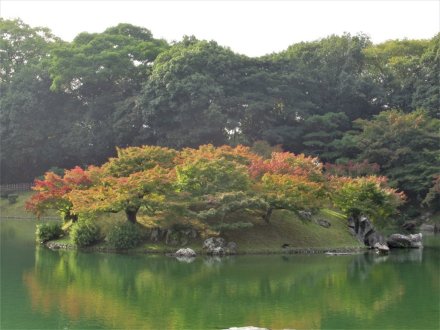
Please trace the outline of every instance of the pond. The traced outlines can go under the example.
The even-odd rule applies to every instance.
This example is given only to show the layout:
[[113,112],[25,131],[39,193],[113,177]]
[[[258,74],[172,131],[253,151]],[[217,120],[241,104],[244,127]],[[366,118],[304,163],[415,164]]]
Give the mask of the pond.
[[173,258],[163,256],[86,253],[74,251],[52,251],[34,244],[35,222],[26,220],[1,220],[1,329],[219,329],[249,325],[279,329],[439,329],[440,281],[439,276],[440,236],[425,236],[425,249],[394,251],[388,256],[380,256],[370,253],[343,256],[305,255],[238,256],[221,259],[199,257],[192,263],[181,262]]

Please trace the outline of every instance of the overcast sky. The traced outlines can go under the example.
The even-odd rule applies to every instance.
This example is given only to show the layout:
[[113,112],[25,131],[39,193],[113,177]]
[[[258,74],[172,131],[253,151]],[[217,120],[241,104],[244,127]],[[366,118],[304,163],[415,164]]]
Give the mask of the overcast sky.
[[257,56],[282,50],[294,42],[315,40],[333,34],[365,32],[376,43],[391,39],[414,38],[430,38],[440,31],[440,0],[422,1],[382,1],[378,0],[362,1],[222,1],[103,1],[68,1],[64,0],[38,1],[0,0],[0,15],[4,18],[20,18],[30,26],[48,26],[55,34],[65,40],[70,41],[80,32],[101,32],[108,27],[124,22],[145,27],[151,30],[154,36],[170,41],[181,40],[183,35],[194,35],[200,39],[216,40],[221,45],[230,47],[234,51],[252,56]]

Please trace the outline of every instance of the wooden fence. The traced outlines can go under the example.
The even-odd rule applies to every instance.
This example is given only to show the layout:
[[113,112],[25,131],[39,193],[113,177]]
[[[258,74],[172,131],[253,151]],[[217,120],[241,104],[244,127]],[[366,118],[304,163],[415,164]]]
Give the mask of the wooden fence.
[[31,191],[31,187],[33,186],[33,183],[18,183],[16,184],[1,184],[0,187],[0,192],[5,193],[13,193],[20,192]]

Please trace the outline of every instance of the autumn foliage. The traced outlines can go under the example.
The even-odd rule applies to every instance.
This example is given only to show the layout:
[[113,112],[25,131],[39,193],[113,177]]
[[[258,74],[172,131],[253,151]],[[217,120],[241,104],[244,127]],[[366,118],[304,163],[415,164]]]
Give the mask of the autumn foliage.
[[71,212],[72,204],[67,196],[72,190],[81,191],[91,186],[92,182],[88,173],[78,166],[70,170],[65,171],[64,177],[62,177],[52,172],[47,172],[44,176],[44,180],[35,180],[33,188],[37,193],[32,196],[26,203],[26,209],[32,212],[38,217],[42,216],[48,209],[54,209],[60,212],[64,220],[75,220],[76,216]]
[[138,211],[157,220],[170,216],[181,221],[207,221],[219,227],[226,226],[223,222],[228,217],[232,218],[236,212],[247,212],[260,213],[263,219],[269,222],[273,210],[284,209],[296,212],[335,206],[348,215],[361,213],[374,217],[387,217],[394,213],[404,199],[403,195],[388,187],[385,178],[372,176],[358,177],[324,174],[322,163],[317,158],[285,152],[273,152],[270,158],[264,159],[243,145],[235,147],[204,145],[196,149],[186,148],[180,151],[154,146],[131,147],[117,150],[117,157],[111,159],[100,167],[89,167],[86,171],[78,167],[67,171],[62,177],[50,172],[46,173],[44,180],[36,180],[34,189],[37,193],[27,202],[27,208],[38,216],[51,207],[64,214],[65,219],[73,219],[82,214],[94,214],[104,212],[125,212],[128,221],[136,223]]

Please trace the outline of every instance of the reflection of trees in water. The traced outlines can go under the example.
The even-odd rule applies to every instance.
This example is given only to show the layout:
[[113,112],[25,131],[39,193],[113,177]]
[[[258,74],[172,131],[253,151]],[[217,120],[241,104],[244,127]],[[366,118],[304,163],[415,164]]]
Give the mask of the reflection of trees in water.
[[146,256],[104,255],[69,252],[54,252],[43,249],[38,251],[35,269],[24,276],[34,309],[48,315],[58,309],[72,320],[77,322],[81,319],[96,320],[106,327],[129,328],[201,328],[251,324],[277,328],[310,328],[331,327],[332,314],[348,322],[362,321],[363,327],[374,326],[376,321],[401,302],[406,290],[402,275],[388,259],[378,263],[377,256],[367,254],[340,257],[306,256],[231,257],[219,260],[198,258],[190,264],[181,263],[173,258]]

